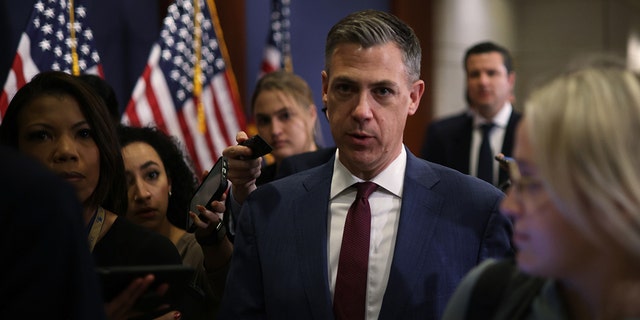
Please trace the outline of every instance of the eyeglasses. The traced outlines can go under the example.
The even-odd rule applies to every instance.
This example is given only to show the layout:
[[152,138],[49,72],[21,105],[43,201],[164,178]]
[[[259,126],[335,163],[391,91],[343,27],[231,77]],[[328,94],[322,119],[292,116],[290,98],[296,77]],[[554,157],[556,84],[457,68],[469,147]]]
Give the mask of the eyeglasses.
[[505,192],[512,186],[514,186],[516,191],[520,194],[526,193],[530,194],[540,190],[543,185],[541,180],[528,176],[522,176],[518,163],[513,158],[504,156],[503,154],[497,154],[494,159],[499,162],[501,169],[506,170],[509,174],[509,180],[499,186]]

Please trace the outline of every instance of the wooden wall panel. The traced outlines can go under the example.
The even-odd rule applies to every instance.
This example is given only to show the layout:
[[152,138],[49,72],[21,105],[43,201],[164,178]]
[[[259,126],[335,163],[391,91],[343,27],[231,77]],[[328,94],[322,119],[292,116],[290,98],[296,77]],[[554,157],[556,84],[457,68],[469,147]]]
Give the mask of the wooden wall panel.
[[433,0],[391,0],[391,12],[410,25],[414,30],[420,40],[422,49],[421,79],[425,80],[426,89],[421,101],[420,106],[416,114],[408,118],[404,136],[405,143],[415,155],[419,155],[425,134],[426,128],[432,118],[432,56],[433,20],[432,16],[433,12]]
[[221,0],[216,0],[216,4],[225,42],[230,56],[231,63],[236,79],[238,85],[241,104],[246,96],[245,76],[246,72],[246,45],[245,0],[235,0],[231,1]]

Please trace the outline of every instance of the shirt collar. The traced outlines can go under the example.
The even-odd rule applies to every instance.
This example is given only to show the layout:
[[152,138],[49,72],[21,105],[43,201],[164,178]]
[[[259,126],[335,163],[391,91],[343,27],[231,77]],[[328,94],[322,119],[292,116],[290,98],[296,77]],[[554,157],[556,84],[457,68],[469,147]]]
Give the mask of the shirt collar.
[[[375,183],[382,188],[395,195],[401,197],[402,193],[407,159],[407,154],[404,145],[403,145],[400,153],[386,168],[370,181]],[[332,199],[346,190],[355,183],[365,181],[353,175],[339,160],[339,153],[336,149],[333,178],[332,177],[330,199]]]
[[[494,117],[491,121],[493,122],[496,127],[505,128],[507,127],[513,108],[510,102],[506,102],[505,104]],[[473,119],[474,128],[476,128],[483,124],[487,123],[489,121],[478,114],[478,113],[471,110],[471,112]]]

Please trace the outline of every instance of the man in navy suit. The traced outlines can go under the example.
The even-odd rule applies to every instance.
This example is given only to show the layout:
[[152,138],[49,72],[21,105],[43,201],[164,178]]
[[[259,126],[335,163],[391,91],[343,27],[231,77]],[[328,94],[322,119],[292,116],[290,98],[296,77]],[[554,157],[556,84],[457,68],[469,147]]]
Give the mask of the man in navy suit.
[[425,85],[419,78],[421,52],[419,42],[411,28],[391,14],[372,10],[350,14],[335,25],[328,34],[325,55],[325,69],[322,73],[323,100],[337,151],[329,162],[309,170],[283,178],[262,186],[250,194],[243,204],[238,223],[234,250],[220,313],[220,319],[280,318],[289,319],[345,319],[335,310],[337,289],[343,263],[354,263],[353,258],[341,256],[345,239],[354,235],[347,231],[349,207],[356,197],[355,183],[366,181],[378,185],[368,199],[370,206],[370,238],[364,268],[366,293],[362,303],[345,307],[363,314],[356,318],[376,319],[439,319],[450,296],[464,274],[485,258],[510,256],[513,252],[510,243],[511,223],[497,211],[503,193],[489,184],[448,168],[418,159],[403,146],[403,133],[407,118],[417,110]]
[[[470,47],[467,51],[464,58],[464,66],[466,74],[466,98],[469,105],[469,109],[460,114],[433,122],[428,128],[421,154],[422,158],[457,170],[463,173],[478,176],[478,160],[481,155],[482,125],[491,122],[493,126],[489,133],[491,156],[501,153],[508,156],[512,154],[515,129],[517,123],[522,115],[515,111],[510,103],[515,83],[515,74],[511,56],[507,49],[491,42],[483,42]],[[491,161],[493,166],[491,174],[490,182],[497,186],[504,185],[508,178],[508,173],[503,170],[499,170],[497,162]]]

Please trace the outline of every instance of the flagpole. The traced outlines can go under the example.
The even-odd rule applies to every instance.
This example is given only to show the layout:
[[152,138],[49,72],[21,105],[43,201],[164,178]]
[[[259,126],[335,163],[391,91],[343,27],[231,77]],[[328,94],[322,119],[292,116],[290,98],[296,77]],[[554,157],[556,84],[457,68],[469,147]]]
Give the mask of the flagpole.
[[70,29],[71,41],[70,45],[72,60],[72,73],[75,77],[80,75],[80,70],[78,60],[79,60],[76,47],[77,41],[75,30],[75,19],[74,4],[73,0],[69,0],[69,5]]
[[199,16],[200,10],[199,0],[194,0],[194,48],[196,60],[194,64],[194,98],[197,104],[197,114],[198,126],[200,133],[205,134],[206,132],[206,123],[204,105],[201,99],[202,87],[202,72],[200,64],[201,58],[201,32]]
[[[234,101],[236,101],[236,106],[240,106],[241,110],[244,110],[241,105],[241,101],[239,97],[239,92],[236,81],[231,62],[226,46],[224,39],[222,28],[219,21],[218,16],[217,8],[214,0],[207,0],[208,5],[210,14],[218,40],[218,42],[223,59],[226,63],[226,68],[230,71],[227,73],[230,80],[229,87],[232,89],[231,92]],[[243,128],[245,119],[242,120]]]
[[[291,50],[290,33],[290,25],[286,25],[286,31],[287,35],[283,36],[286,40],[283,46],[284,62],[284,69],[289,72],[293,72],[293,66]],[[287,14],[287,21],[289,21],[288,16],[290,12],[290,2],[293,0],[286,0],[286,11],[282,7],[281,10],[282,14]],[[283,0],[283,5],[285,4]],[[282,19],[282,15],[280,18]]]

